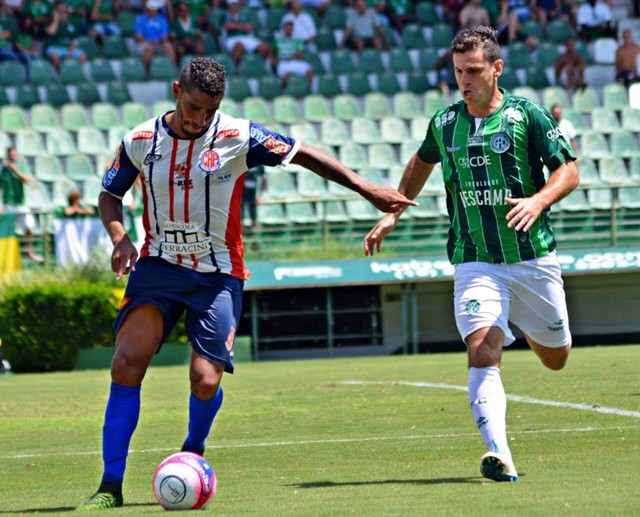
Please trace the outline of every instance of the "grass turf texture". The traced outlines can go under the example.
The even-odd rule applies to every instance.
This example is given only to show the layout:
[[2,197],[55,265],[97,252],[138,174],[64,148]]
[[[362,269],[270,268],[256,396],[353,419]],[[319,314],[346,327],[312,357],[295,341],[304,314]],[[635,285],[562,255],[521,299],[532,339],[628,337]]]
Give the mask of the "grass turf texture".
[[[220,516],[254,515],[259,516],[373,516],[560,515],[565,516],[638,515],[637,475],[640,470],[640,417],[604,414],[586,410],[510,401],[507,410],[512,450],[520,476],[518,484],[486,482],[479,476],[479,461],[484,449],[469,411],[466,393],[455,389],[399,385],[392,381],[442,383],[466,387],[466,358],[462,353],[449,354],[239,364],[236,375],[224,377],[225,401],[205,454],[218,473],[218,493],[205,511]],[[102,420],[109,382],[108,371],[0,376],[0,515],[59,514],[70,512],[96,489],[101,471],[100,445]],[[640,345],[574,349],[566,370],[552,373],[541,366],[531,351],[506,350],[503,360],[503,379],[508,394],[566,403],[581,403],[636,412],[640,409],[637,366],[640,362]],[[149,370],[142,392],[142,416],[132,443],[124,489],[125,507],[107,511],[114,516],[156,514],[163,512],[152,496],[151,481],[156,464],[179,448],[185,436],[188,390],[187,367],[156,367]],[[342,382],[356,379],[384,383],[351,385]]]

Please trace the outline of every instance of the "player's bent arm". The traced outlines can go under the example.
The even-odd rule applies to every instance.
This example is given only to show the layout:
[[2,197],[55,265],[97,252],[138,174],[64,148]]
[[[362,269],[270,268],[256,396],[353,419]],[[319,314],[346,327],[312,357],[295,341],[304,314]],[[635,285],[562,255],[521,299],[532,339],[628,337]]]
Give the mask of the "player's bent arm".
[[307,144],[302,143],[297,153],[292,157],[291,162],[302,166],[328,180],[342,185],[356,192],[372,203],[378,209],[385,212],[395,212],[408,205],[416,205],[416,203],[407,198],[392,187],[377,185],[367,180],[350,169],[334,158],[322,151]]
[[137,250],[131,241],[124,227],[123,220],[123,207],[122,200],[103,190],[99,197],[98,204],[100,217],[103,224],[109,235],[114,246],[111,258],[111,268],[117,275],[117,280],[119,280],[130,271],[135,269],[135,265],[138,255]]

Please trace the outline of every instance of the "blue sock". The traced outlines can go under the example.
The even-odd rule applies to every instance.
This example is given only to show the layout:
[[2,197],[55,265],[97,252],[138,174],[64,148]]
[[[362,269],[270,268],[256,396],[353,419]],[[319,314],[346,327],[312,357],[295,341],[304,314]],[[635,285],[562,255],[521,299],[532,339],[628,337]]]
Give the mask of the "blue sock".
[[106,407],[103,431],[103,453],[104,469],[102,482],[111,483],[122,483],[124,475],[130,440],[137,425],[140,412],[140,398],[141,386],[131,387],[116,384],[112,382],[109,399]]
[[201,453],[204,452],[205,442],[209,434],[214,420],[223,402],[223,390],[221,385],[215,397],[206,401],[203,401],[190,394],[188,434],[183,446],[182,450],[184,450]]

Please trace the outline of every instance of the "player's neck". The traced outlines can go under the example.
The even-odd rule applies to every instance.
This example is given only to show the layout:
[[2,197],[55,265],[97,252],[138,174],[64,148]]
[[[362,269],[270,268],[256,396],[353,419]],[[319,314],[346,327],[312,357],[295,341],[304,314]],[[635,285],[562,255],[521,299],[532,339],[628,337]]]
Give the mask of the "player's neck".
[[494,93],[488,103],[481,105],[477,105],[473,106],[467,105],[467,109],[468,113],[474,117],[479,118],[483,118],[495,112],[499,107],[503,99],[503,95],[501,91],[496,89]]

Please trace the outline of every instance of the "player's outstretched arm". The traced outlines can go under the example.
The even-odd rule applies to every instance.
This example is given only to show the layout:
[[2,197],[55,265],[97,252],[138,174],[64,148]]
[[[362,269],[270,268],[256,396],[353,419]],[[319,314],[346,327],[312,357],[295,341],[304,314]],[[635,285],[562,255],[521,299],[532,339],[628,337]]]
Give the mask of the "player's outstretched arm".
[[365,179],[326,153],[307,144],[302,143],[300,148],[291,161],[302,166],[327,179],[342,185],[356,192],[372,203],[376,208],[384,212],[396,212],[407,206],[416,206],[416,202],[409,199],[392,187],[377,185]]
[[508,227],[514,228],[518,231],[528,231],[544,210],[565,197],[579,185],[579,174],[575,161],[570,161],[563,164],[551,173],[549,180],[543,188],[534,195],[528,198],[506,198],[505,201],[513,207],[506,215],[508,222]]
[[135,263],[138,257],[138,253],[136,248],[131,241],[123,225],[123,208],[122,201],[109,193],[103,191],[100,195],[98,203],[100,217],[103,224],[109,235],[114,246],[111,258],[111,270],[117,274],[117,280],[119,280],[135,268]]

